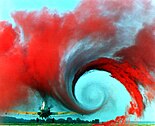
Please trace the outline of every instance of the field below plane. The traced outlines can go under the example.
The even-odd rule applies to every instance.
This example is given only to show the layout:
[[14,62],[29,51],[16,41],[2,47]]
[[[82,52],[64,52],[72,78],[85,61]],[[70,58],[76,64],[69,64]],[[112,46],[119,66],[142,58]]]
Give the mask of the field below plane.
[[5,114],[23,114],[28,115],[26,114],[31,115],[39,115],[39,117],[47,119],[45,118],[47,118],[52,115],[69,115],[78,114],[75,112],[65,112],[67,111],[61,112],[51,112],[49,107],[47,108],[45,108],[45,102],[43,102],[42,106],[39,112],[34,112],[26,111],[12,110],[7,111]]

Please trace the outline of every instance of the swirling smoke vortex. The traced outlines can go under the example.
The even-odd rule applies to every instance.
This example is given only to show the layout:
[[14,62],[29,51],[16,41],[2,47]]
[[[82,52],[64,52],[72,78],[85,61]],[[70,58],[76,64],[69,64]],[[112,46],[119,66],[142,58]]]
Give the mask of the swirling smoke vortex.
[[[90,114],[102,109],[108,100],[108,88],[101,86],[103,85],[96,86],[96,82],[91,82],[87,79],[87,85],[83,84],[81,90],[77,91],[78,86],[77,84],[80,78],[90,74],[95,71],[110,73],[107,75],[120,82],[125,88],[131,96],[131,100],[124,115],[119,117],[114,120],[106,122],[105,125],[109,125],[119,122],[123,124],[125,119],[131,114],[141,117],[147,105],[144,99],[144,97],[149,101],[153,100],[155,95],[155,82],[154,78],[155,58],[155,25],[154,21],[155,15],[155,5],[153,0],[83,0],[76,8],[74,11],[60,15],[56,13],[52,13],[46,8],[40,11],[29,12],[21,11],[13,13],[12,16],[16,24],[14,28],[7,21],[0,21],[0,91],[1,100],[0,103],[0,110],[3,111],[23,103],[28,97],[28,92],[29,88],[36,90],[44,97],[46,96],[50,96],[60,102],[66,107],[71,110],[83,114]],[[140,89],[141,86],[143,89],[143,95]]]

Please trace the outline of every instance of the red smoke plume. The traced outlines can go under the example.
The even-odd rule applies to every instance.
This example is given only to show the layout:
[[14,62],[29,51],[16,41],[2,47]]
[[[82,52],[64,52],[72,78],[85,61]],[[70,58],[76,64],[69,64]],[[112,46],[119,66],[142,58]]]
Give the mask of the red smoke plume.
[[[60,90],[66,87],[60,81],[61,69],[60,65],[64,55],[65,55],[67,50],[70,45],[74,45],[85,38],[90,38],[93,42],[97,44],[99,40],[104,40],[99,42],[103,44],[110,42],[105,40],[113,39],[111,46],[117,46],[116,37],[118,27],[115,26],[117,22],[125,12],[131,11],[133,8],[133,0],[128,0],[124,2],[123,0],[115,1],[89,0],[91,1],[83,1],[78,8],[76,8],[74,12],[67,13],[62,16],[55,14],[50,14],[47,9],[44,9],[40,12],[16,12],[13,17],[17,25],[14,29],[8,22],[0,22],[0,94],[1,98],[0,103],[0,110],[2,111],[15,106],[23,102],[28,96],[28,87],[38,91],[43,95],[49,95],[59,100],[68,107],[79,112],[83,112],[78,106],[70,101],[70,97],[66,94],[66,91]],[[155,90],[154,78],[150,72],[154,72],[155,52],[154,50],[155,46],[155,24],[144,25],[142,30],[140,30],[136,36],[134,45],[124,48],[123,48],[115,53],[112,58],[105,58],[106,56],[101,58],[97,57],[94,61],[89,61],[80,68],[76,74],[73,83],[74,85],[82,74],[89,70],[95,69],[104,70],[110,72],[112,76],[122,83],[130,94],[133,100],[128,110],[128,114],[136,114],[139,118],[143,113],[145,106],[143,102],[143,98],[139,90],[138,85],[142,85],[146,90],[146,94],[149,98],[153,98]],[[108,10],[109,15],[103,14],[103,12]],[[111,13],[111,12],[116,10],[115,14]],[[117,118],[116,120],[121,120]],[[123,120],[124,116],[122,116]]]
[[[102,34],[102,37],[107,37],[113,35],[115,31],[112,20],[107,17],[101,17],[95,12],[96,16],[94,18],[94,14],[91,14],[82,21],[80,21],[75,13],[68,13],[63,16],[62,17],[56,14],[50,14],[46,8],[40,12],[33,12],[29,13],[25,12],[17,12],[12,16],[17,24],[17,28],[12,28],[12,26],[5,22],[1,22],[0,41],[0,50],[1,54],[0,59],[0,67],[3,68],[0,72],[1,84],[1,88],[4,92],[0,92],[0,96],[3,96],[3,93],[6,93],[0,103],[0,109],[3,110],[4,108],[7,109],[19,103],[18,99],[22,101],[23,97],[27,96],[24,94],[28,92],[24,89],[20,91],[20,87],[27,86],[37,90],[43,94],[47,94],[51,95],[53,88],[59,86],[58,80],[60,68],[60,61],[63,54],[65,50],[72,40],[76,41],[80,40],[89,35],[92,35],[94,38],[98,34]],[[19,33],[19,26],[22,29]],[[4,104],[6,101],[7,105]],[[12,97],[10,101],[10,97]]]
[[20,45],[16,44],[15,44],[18,40],[18,36],[16,32],[12,27],[11,25],[6,23],[7,22],[1,22],[0,25],[0,30],[1,28],[0,35],[0,91],[1,89],[0,94],[1,98],[0,103],[0,109],[1,111],[18,104],[22,101],[24,101],[23,99],[27,98],[27,91],[25,91],[25,87],[22,81],[24,76],[24,66],[22,49],[21,49]]

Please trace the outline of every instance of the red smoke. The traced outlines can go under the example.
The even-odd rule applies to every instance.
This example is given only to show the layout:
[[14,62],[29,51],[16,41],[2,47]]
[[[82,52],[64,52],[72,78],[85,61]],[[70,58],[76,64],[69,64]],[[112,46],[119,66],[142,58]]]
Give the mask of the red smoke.
[[23,56],[21,48],[18,44],[15,44],[18,39],[16,31],[13,29],[11,25],[6,23],[7,22],[1,22],[0,25],[1,30],[0,33],[0,94],[1,98],[0,103],[0,109],[1,111],[18,104],[22,101],[24,101],[23,99],[27,98],[27,91],[25,91],[25,87],[22,81],[24,74],[24,67]]
[[[74,110],[76,108],[81,112],[69,98],[67,94],[62,94],[58,95],[58,93],[67,93],[64,91],[59,90],[66,87],[59,82],[61,70],[60,64],[69,46],[75,44],[88,37],[95,43],[98,40],[116,39],[115,36],[118,30],[115,24],[120,18],[124,12],[132,10],[133,5],[133,1],[129,0],[125,2],[121,0],[117,2],[115,1],[110,1],[102,2],[102,0],[92,0],[88,1],[83,1],[79,7],[73,12],[66,13],[62,16],[55,14],[50,14],[47,9],[44,9],[40,12],[16,12],[13,17],[17,25],[14,29],[8,22],[1,22],[0,25],[0,94],[1,98],[0,105],[0,110],[3,111],[26,101],[25,99],[28,97],[28,87],[39,91],[43,95],[49,95],[57,99],[63,100],[60,96],[64,96],[65,101],[61,101],[68,107],[71,106],[70,108]],[[75,76],[73,83],[75,84],[79,77],[88,70],[95,69],[104,70],[110,72],[112,76],[122,83],[130,94],[132,98],[132,102],[128,109],[128,114],[135,114],[139,117],[142,116],[145,106],[143,102],[143,98],[137,84],[141,84],[146,90],[146,94],[148,98],[152,98],[155,90],[154,85],[154,80],[151,74],[154,70],[155,54],[154,47],[155,49],[155,24],[151,25],[144,25],[142,30],[140,30],[136,37],[135,44],[129,47],[124,48],[114,54],[113,59],[102,57],[90,62],[81,67]],[[117,14],[108,16],[101,14],[105,7],[110,12],[116,10],[118,10]],[[123,121],[117,118],[116,121],[111,121],[116,123]],[[119,60],[115,60],[117,56],[122,58]],[[114,42],[116,47],[117,43],[118,42]],[[124,116],[121,117],[125,120]],[[66,101],[68,101],[68,106],[66,102]]]
[[[102,37],[107,37],[113,35],[115,31],[112,20],[107,17],[101,17],[95,12],[96,16],[90,14],[85,20],[81,21],[78,18],[78,14],[72,13],[68,13],[63,16],[59,16],[58,14],[50,14],[46,8],[40,12],[33,12],[29,13],[25,12],[17,12],[12,16],[17,24],[17,27],[13,29],[11,25],[5,22],[1,22],[0,41],[1,45],[0,46],[0,65],[1,69],[0,73],[1,87],[0,89],[4,92],[0,92],[0,96],[5,96],[1,99],[0,106],[1,110],[14,106],[27,97],[27,91],[25,88],[20,90],[23,86],[32,88],[38,90],[43,95],[51,95],[53,88],[59,87],[58,79],[60,70],[60,60],[66,49],[72,41],[76,41],[80,40],[89,35],[91,35],[95,38],[96,35],[101,33]],[[19,26],[23,30],[20,33]]]
[[[134,66],[134,68],[129,64],[126,62],[118,62],[114,60],[106,58],[101,58],[91,62],[80,69],[77,73],[73,82],[76,83],[79,78],[83,74],[87,71],[91,70],[92,69],[102,70],[110,72],[112,74],[112,78],[113,77],[120,81],[125,87],[128,91],[132,97],[133,98],[133,102],[131,102],[131,108],[130,106],[128,113],[130,114],[134,114],[135,112],[138,117],[140,117],[141,116],[144,109],[143,98],[138,88],[137,81],[140,83],[145,84],[152,84],[153,86],[154,82],[150,79],[152,78],[148,78],[149,74],[142,69],[136,68],[136,66]],[[141,71],[142,70],[144,71]]]

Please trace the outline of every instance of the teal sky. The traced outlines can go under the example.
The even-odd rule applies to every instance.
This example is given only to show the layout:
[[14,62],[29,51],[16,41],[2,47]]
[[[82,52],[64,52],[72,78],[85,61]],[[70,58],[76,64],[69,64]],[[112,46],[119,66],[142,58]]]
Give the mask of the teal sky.
[[46,7],[50,9],[52,11],[56,11],[61,14],[65,12],[74,10],[75,7],[79,4],[80,0],[1,0],[0,7],[0,20],[8,20],[12,23],[14,23],[12,18],[11,17],[11,13],[15,11],[23,10],[30,11],[36,10],[40,10],[44,7]]
[[[61,14],[65,13],[66,12],[74,10],[76,6],[80,3],[80,0],[1,0],[0,5],[0,20],[6,20],[10,22],[14,25],[13,19],[11,17],[11,13],[15,12],[16,11],[23,10],[27,11],[40,10],[44,7],[46,7],[50,9],[51,11],[55,11]],[[29,101],[36,101],[39,103],[29,103],[31,104],[27,106],[27,105],[19,107],[18,108],[29,111],[37,111],[41,104],[42,100],[43,99],[40,99],[38,94],[33,94],[34,92],[29,91],[32,93],[34,97],[29,99],[31,100]],[[113,92],[113,96],[117,96],[117,98],[115,98],[121,102],[120,100],[124,99],[125,100],[125,104],[124,105],[128,103],[126,102],[130,99],[124,88],[122,86],[118,86],[118,87],[113,86],[112,90]],[[155,103],[152,103],[147,109],[146,107],[146,112],[144,113],[144,117],[141,118],[141,120],[150,121],[155,121]],[[107,77],[106,83],[112,83],[110,84],[118,83],[120,83],[113,79],[108,78],[110,77],[109,74],[105,73],[92,73],[91,75],[89,74],[86,76],[85,77],[89,76],[89,78],[95,77],[93,78],[98,81],[98,82],[102,80],[98,80],[99,76],[103,75]],[[118,113],[114,113],[114,114],[110,111],[108,111],[108,108],[109,107],[113,107],[113,104],[109,104],[107,107],[107,109],[104,110],[104,112],[109,112],[110,113],[107,113],[112,115],[106,115],[105,117],[106,119],[110,119],[111,116],[113,119],[113,116]],[[122,111],[124,106],[121,105],[123,104],[115,104],[114,106],[121,109],[117,110],[119,111],[117,112],[121,114]],[[66,110],[61,106],[55,106],[54,109],[56,111],[61,111]],[[96,115],[91,115],[93,116],[85,116],[81,118],[85,119],[89,118],[91,119],[94,117],[96,117]],[[80,89],[80,84],[84,83],[88,83],[84,81],[82,79],[77,83],[80,83],[78,88]],[[116,93],[114,93],[114,89],[120,87],[120,92]],[[17,117],[27,118],[27,114],[26,116],[19,116],[13,115]],[[100,112],[96,114],[99,116],[102,116],[101,112]],[[96,94],[93,94],[94,97],[96,97]],[[79,96],[79,100],[81,98],[83,98]],[[79,116],[74,116],[75,118]],[[124,98],[128,97],[127,98],[127,99]]]

